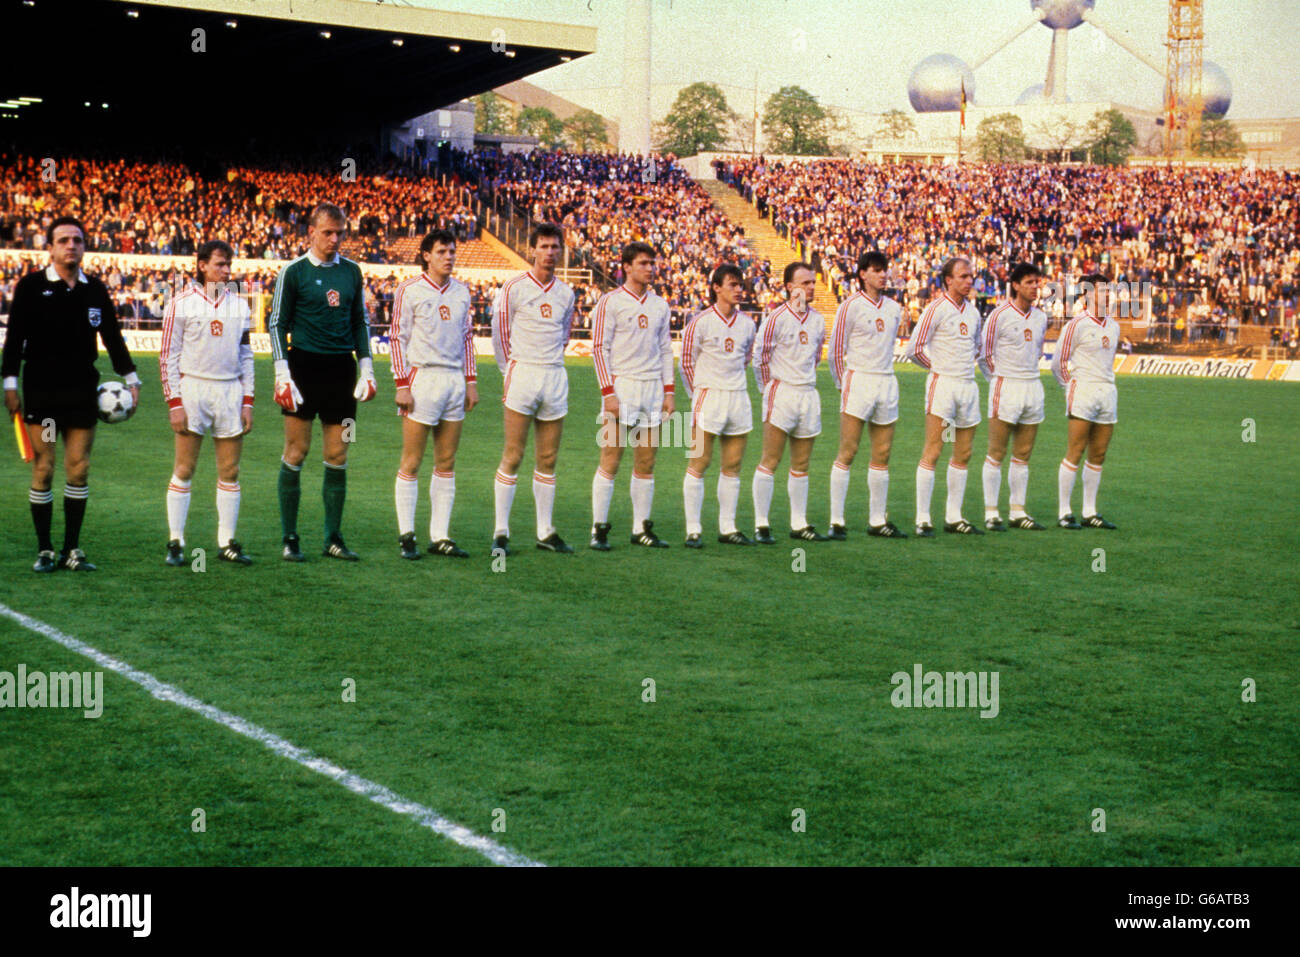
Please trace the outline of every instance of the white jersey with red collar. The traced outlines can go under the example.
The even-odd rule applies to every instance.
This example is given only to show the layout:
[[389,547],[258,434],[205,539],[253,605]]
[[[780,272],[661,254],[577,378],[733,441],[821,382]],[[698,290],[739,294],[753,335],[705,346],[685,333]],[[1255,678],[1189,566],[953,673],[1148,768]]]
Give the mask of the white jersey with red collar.
[[1074,381],[1115,383],[1114,358],[1120,338],[1120,325],[1113,317],[1098,319],[1085,312],[1071,319],[1064,327],[1051,363],[1053,373],[1062,385]]
[[832,377],[837,389],[841,389],[846,371],[876,374],[893,374],[894,351],[902,316],[901,306],[896,301],[883,296],[877,301],[859,290],[843,301],[838,308],[832,331],[829,355]]
[[574,291],[567,284],[553,277],[549,283],[542,284],[529,270],[506,282],[498,292],[494,304],[491,326],[494,351],[497,363],[503,374],[509,362],[550,366],[563,366],[565,348],[569,340],[574,310]]
[[688,390],[693,395],[698,388],[726,390],[746,390],[745,369],[751,359],[751,349],[755,336],[755,325],[749,317],[737,309],[729,318],[724,318],[715,305],[691,319],[684,330],[681,358],[682,375]]
[[170,301],[165,311],[159,357],[161,384],[164,399],[172,409],[181,406],[180,379],[182,375],[220,381],[241,380],[246,405],[251,404],[254,386],[254,367],[250,336],[250,307],[242,296],[222,292],[214,301],[198,285],[191,284]]
[[765,389],[770,381],[801,386],[816,386],[816,369],[821,360],[825,339],[825,321],[821,314],[811,307],[802,313],[796,312],[789,303],[783,303],[764,318],[756,333],[753,362],[760,389]]
[[979,346],[981,319],[975,306],[968,301],[956,302],[945,293],[932,302],[925,310],[908,344],[905,358],[939,375],[974,380]]
[[426,272],[400,283],[395,290],[392,321],[389,334],[392,371],[397,387],[408,387],[412,368],[434,368],[463,374],[467,382],[475,382],[477,364],[472,331],[470,290],[462,283],[450,277],[444,286],[437,286]]
[[1009,300],[998,305],[985,320],[979,365],[986,378],[991,380],[996,377],[1037,380],[1040,376],[1039,361],[1042,355],[1047,316],[1043,311],[1033,306],[1024,314]]
[[670,310],[666,301],[649,288],[639,297],[624,285],[603,295],[595,307],[593,329],[593,354],[601,395],[613,394],[615,377],[642,380],[659,380],[667,392],[674,388],[673,354],[670,327]]

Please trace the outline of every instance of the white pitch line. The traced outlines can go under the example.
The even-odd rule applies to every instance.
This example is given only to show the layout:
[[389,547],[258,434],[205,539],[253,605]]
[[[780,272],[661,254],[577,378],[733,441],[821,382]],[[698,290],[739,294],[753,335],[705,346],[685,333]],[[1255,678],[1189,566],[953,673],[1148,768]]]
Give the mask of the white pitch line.
[[113,672],[141,686],[156,699],[172,703],[198,714],[262,745],[276,754],[289,759],[398,814],[415,819],[419,825],[449,839],[458,845],[476,851],[494,863],[503,866],[545,866],[447,819],[431,808],[406,799],[387,788],[328,761],[243,718],[212,706],[53,627],[0,603],[0,615],[93,661],[102,668]]

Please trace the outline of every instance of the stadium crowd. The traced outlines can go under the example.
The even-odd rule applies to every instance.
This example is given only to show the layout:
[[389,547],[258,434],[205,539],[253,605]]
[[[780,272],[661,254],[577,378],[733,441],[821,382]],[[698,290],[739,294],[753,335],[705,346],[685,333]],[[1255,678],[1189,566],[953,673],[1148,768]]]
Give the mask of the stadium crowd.
[[1227,315],[1241,322],[1277,323],[1296,309],[1300,274],[1300,174],[1290,171],[993,165],[945,166],[869,164],[850,160],[821,160],[804,163],[769,162],[761,158],[714,162],[716,175],[749,199],[816,266],[841,299],[851,290],[852,262],[863,249],[877,248],[892,259],[892,280],[913,317],[937,291],[938,266],[957,251],[974,255],[976,294],[984,308],[1005,284],[1010,264],[1025,259],[1040,265],[1048,281],[1069,282],[1096,270],[1120,282],[1153,284],[1152,319],[1167,326],[1194,323],[1227,328]]

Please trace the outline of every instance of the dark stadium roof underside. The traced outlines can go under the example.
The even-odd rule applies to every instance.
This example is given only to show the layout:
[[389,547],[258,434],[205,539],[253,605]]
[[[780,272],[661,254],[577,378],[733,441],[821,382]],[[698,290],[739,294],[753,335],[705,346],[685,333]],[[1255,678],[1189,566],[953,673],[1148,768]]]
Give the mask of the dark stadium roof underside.
[[[114,0],[0,0],[0,104],[21,97],[41,100],[1,109],[0,143],[37,129],[69,131],[70,122],[89,137],[99,132],[137,130],[154,140],[177,134],[206,106],[212,129],[269,139],[297,130],[328,137],[373,132],[379,125],[400,121],[593,52],[594,29],[338,0],[262,0],[194,0],[193,6]],[[193,52],[194,30],[204,29],[206,52]],[[492,30],[504,28],[504,49],[493,50]],[[294,20],[253,15],[270,11],[286,15],[292,7]],[[549,46],[526,46],[543,39]]]

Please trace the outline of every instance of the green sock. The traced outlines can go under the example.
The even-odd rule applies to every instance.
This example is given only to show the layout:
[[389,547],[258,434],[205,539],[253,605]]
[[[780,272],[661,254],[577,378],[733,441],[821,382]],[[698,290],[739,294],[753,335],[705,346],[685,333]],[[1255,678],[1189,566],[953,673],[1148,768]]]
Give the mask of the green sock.
[[300,477],[301,467],[293,468],[282,460],[277,486],[282,526],[282,535],[286,536],[297,535],[297,522],[301,492],[300,487]]
[[325,464],[322,491],[324,504],[326,544],[341,537],[341,522],[346,494],[346,466],[337,467]]

